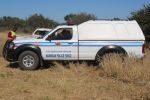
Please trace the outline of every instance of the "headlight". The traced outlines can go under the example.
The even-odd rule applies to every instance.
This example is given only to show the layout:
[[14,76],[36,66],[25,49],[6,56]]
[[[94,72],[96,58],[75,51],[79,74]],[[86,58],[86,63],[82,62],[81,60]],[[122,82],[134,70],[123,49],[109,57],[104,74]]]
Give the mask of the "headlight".
[[9,49],[13,49],[15,46],[15,44],[13,42],[9,44]]

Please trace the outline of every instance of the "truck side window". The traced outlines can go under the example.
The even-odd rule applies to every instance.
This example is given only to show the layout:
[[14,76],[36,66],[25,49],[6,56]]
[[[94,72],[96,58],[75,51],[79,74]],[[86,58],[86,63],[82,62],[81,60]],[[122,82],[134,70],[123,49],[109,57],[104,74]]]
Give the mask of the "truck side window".
[[72,39],[73,31],[71,28],[63,28],[59,29],[50,35],[50,40],[71,40]]

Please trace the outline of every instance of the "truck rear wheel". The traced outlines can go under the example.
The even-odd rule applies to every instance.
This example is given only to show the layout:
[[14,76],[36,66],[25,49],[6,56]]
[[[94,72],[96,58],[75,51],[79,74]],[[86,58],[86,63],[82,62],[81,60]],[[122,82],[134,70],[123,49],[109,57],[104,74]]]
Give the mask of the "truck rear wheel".
[[26,51],[22,53],[21,53],[18,59],[20,68],[23,70],[34,70],[38,68],[39,64],[39,58],[37,54],[35,52],[31,51]]
[[96,55],[96,60],[95,58],[96,64],[100,64],[101,65],[102,61],[103,63],[104,57],[111,56],[115,54],[120,56],[122,60],[123,59],[125,59],[123,57],[127,55],[123,53],[118,51],[110,51],[112,52],[107,52],[101,55],[99,54]]

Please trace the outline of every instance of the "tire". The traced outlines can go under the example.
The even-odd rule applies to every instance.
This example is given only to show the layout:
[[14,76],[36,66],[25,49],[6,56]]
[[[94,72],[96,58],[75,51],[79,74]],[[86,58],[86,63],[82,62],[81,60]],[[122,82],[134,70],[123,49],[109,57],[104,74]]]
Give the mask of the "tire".
[[24,70],[34,70],[38,68],[39,66],[39,61],[40,61],[38,56],[35,52],[31,51],[24,51],[24,52],[20,54],[18,59],[19,63],[18,63],[21,69]]
[[103,57],[103,55],[97,54],[95,60],[95,65],[100,65],[102,61]]
[[106,52],[103,54],[99,54],[99,52],[96,56],[95,61],[97,65],[101,64],[101,62],[103,62],[104,57],[108,56],[106,55],[116,54],[121,56],[123,60],[124,55],[125,57],[126,55],[126,54],[122,52],[118,51],[111,51],[109,52],[110,51]]

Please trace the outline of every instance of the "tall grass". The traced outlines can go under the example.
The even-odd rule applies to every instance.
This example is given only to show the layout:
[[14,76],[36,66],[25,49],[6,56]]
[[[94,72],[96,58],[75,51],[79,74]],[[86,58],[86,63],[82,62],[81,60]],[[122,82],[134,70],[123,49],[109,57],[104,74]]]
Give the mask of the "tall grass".
[[150,80],[150,68],[149,64],[150,56],[150,52],[148,49],[145,57],[143,60],[134,58],[124,57],[123,59],[118,55],[112,55],[105,57],[104,61],[103,62],[102,68],[105,76],[110,77],[112,77],[116,79],[121,80],[125,82],[135,82],[133,83],[139,82],[143,82],[148,83]]
[[[101,68],[98,69],[92,65],[90,66],[86,63],[69,63],[68,65],[64,65],[60,63],[55,62],[51,68],[43,69],[35,71],[22,71],[19,69],[6,67],[9,63],[0,58],[1,67],[0,65],[0,99],[9,100],[46,100],[123,100],[121,99],[130,100],[150,100],[150,84],[149,67],[149,62],[147,62],[148,58],[145,58],[143,61],[132,58],[126,58],[124,61],[120,60],[120,56],[112,55],[110,57],[106,57]],[[67,68],[64,66],[68,66]]]

